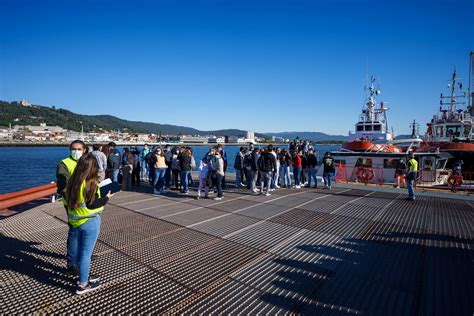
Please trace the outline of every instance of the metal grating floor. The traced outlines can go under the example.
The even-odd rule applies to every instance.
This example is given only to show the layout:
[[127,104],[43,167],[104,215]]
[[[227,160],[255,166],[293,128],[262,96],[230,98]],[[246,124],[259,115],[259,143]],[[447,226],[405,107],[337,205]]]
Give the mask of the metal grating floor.
[[174,192],[160,197],[145,193],[123,192],[113,197],[103,214],[101,232],[94,254],[98,257],[92,262],[92,273],[101,275],[102,289],[80,296],[73,295],[75,280],[65,274],[65,260],[67,228],[64,207],[59,203],[44,205],[0,221],[0,314],[83,314],[102,313],[131,314],[292,314],[315,315],[472,315],[474,310],[474,212],[472,198],[454,199],[419,195],[416,202],[405,201],[406,192],[402,190],[373,191],[362,189],[348,189],[341,186],[330,191],[319,189],[283,189],[275,191],[271,196],[251,195],[245,190],[227,190],[224,200],[217,202],[209,199],[193,200],[191,195],[184,197]]

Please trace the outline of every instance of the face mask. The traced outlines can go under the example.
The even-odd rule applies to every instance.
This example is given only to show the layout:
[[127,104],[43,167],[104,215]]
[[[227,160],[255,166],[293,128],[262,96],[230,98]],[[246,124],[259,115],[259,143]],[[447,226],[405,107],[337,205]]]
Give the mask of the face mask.
[[79,160],[81,157],[83,153],[81,150],[71,150],[71,157],[75,160]]

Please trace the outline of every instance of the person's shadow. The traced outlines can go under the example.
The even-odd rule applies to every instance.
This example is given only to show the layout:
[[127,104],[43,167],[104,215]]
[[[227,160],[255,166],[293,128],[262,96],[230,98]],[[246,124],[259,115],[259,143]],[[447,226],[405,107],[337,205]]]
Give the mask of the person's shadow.
[[44,284],[62,288],[69,291],[73,290],[74,279],[66,273],[66,267],[58,265],[54,263],[55,259],[64,259],[64,255],[34,247],[41,244],[37,242],[25,241],[10,237],[0,234],[0,269],[2,272],[2,281],[6,283],[13,282],[22,275],[28,278],[32,278]]

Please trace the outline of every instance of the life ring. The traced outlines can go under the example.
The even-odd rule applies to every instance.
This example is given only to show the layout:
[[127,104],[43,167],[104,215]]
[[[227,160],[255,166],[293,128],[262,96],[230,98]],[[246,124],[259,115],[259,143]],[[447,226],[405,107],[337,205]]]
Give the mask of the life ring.
[[374,173],[372,169],[364,168],[359,168],[356,173],[358,181],[365,183],[367,183],[374,178]]

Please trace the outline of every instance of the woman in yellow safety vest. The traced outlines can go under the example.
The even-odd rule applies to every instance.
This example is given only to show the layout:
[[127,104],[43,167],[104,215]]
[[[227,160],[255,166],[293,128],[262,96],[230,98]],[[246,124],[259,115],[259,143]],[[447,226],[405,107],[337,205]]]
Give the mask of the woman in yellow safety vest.
[[109,191],[106,196],[102,197],[98,184],[98,174],[99,170],[96,157],[90,154],[86,154],[80,159],[66,187],[65,199],[68,212],[68,222],[71,228],[71,238],[68,245],[68,254],[79,270],[79,278],[78,287],[75,293],[82,294],[91,291],[100,287],[100,277],[89,274],[91,258],[100,230],[101,219],[100,215],[112,194]]

